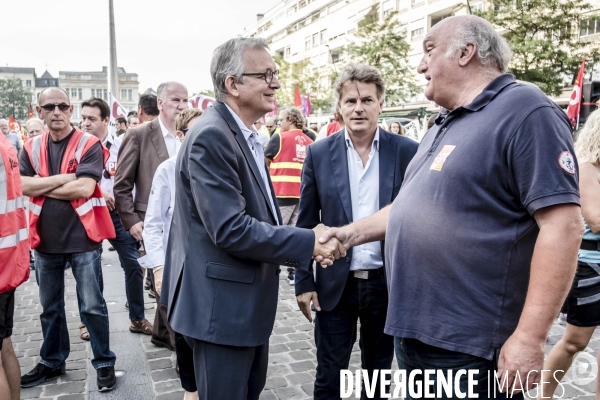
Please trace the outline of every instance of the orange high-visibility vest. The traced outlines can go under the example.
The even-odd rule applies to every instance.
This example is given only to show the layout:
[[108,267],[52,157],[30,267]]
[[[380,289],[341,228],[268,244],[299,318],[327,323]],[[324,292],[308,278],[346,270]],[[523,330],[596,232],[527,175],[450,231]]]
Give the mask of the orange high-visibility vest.
[[[92,196],[81,199],[71,200],[71,204],[82,223],[89,239],[95,242],[100,242],[104,239],[111,239],[116,237],[113,223],[99,184],[97,182]],[[68,143],[62,161],[60,170],[61,174],[75,173],[79,163],[88,150],[100,140],[95,136],[75,130]],[[36,173],[41,177],[49,177],[48,150],[49,131],[26,142],[25,147]],[[30,218],[29,222],[30,230],[29,234],[31,247],[36,248],[41,241],[37,230],[37,223],[46,196],[40,196],[30,198]],[[109,158],[109,151],[103,146],[104,165]]]
[[300,186],[302,169],[306,155],[306,149],[309,144],[314,142],[300,130],[295,129],[280,133],[280,146],[279,151],[270,165],[270,173],[276,197],[279,198],[300,198]]
[[18,159],[14,146],[8,141],[4,135],[0,135],[0,294],[14,289],[29,278],[29,246],[27,241],[28,235],[26,216],[24,206]]

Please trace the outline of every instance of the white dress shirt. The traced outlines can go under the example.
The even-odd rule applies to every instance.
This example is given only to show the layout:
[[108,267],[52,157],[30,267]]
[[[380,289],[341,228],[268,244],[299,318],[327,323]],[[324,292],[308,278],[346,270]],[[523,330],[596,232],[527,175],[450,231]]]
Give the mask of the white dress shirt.
[[117,158],[119,149],[122,141],[121,138],[114,137],[109,131],[101,144],[108,149],[110,153],[110,155],[105,165],[100,183],[102,191],[106,192],[113,196],[114,177],[116,172],[117,166]]
[[251,129],[245,126],[243,122],[235,112],[225,103],[224,103],[238,125],[244,136],[254,156],[255,161],[261,174],[268,196],[272,212],[278,225],[277,214],[270,188],[263,152],[262,145],[260,149],[256,148],[251,142],[250,137],[255,134],[256,140],[259,145],[258,138],[260,134],[252,124]]
[[170,158],[176,155],[178,151],[181,144],[180,140],[176,136],[170,132],[168,130],[162,122],[162,121],[159,115],[158,119],[160,126],[165,142],[168,152]]
[[147,268],[152,268],[165,264],[165,254],[174,207],[175,197],[175,169],[177,156],[175,155],[159,165],[154,175],[146,213],[144,221],[144,229],[142,233],[146,255],[138,260],[141,266]]
[[[353,222],[363,219],[370,216],[379,211],[379,128],[377,128],[368,158],[367,162],[364,166],[361,158],[354,148],[351,140],[346,130],[344,131],[347,149],[347,155]],[[351,271],[358,270],[377,269],[383,266],[383,261],[381,251],[381,243],[378,241],[357,246],[353,248],[350,266]]]

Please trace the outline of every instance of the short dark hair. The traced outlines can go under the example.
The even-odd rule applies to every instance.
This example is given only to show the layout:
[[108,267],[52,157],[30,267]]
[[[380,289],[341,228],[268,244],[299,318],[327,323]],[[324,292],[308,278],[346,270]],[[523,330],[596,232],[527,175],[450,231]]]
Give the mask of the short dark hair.
[[123,123],[127,124],[127,120],[123,117],[120,117],[116,119],[116,123],[119,124]]
[[131,115],[132,116],[138,117],[138,115],[137,111],[130,111],[131,112],[128,112],[127,117],[128,119]]
[[81,108],[86,107],[95,107],[99,108],[100,112],[101,119],[105,119],[109,117],[110,115],[110,109],[107,103],[107,102],[100,98],[96,97],[93,97],[87,100],[86,100],[81,103]]
[[157,96],[150,94],[141,95],[139,100],[138,105],[144,112],[146,114],[152,116],[159,116],[159,111],[157,105]]

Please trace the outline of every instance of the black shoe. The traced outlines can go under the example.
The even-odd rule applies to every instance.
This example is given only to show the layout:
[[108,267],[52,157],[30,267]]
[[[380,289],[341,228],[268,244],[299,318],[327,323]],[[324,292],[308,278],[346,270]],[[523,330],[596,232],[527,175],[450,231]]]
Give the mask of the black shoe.
[[57,377],[65,373],[66,366],[64,363],[59,368],[53,369],[43,364],[38,363],[33,370],[26,374],[21,377],[21,388],[29,388],[40,384],[47,380]]
[[35,270],[35,264],[36,263],[32,262],[30,264],[30,270]]
[[151,339],[151,343],[158,347],[163,347],[169,349],[169,350],[174,352],[175,350],[176,349],[169,344],[171,343],[164,342],[160,340],[153,337]]
[[150,289],[148,292],[148,296],[151,298],[156,298],[156,294],[154,290]]
[[97,368],[97,379],[98,389],[100,392],[109,391],[113,389],[116,385],[116,378],[114,368],[114,366],[108,366],[110,367]]
[[129,309],[129,305],[127,300],[126,302],[125,307],[128,311]]
[[151,288],[151,284],[150,280],[146,279],[145,282],[144,289],[146,290],[150,290]]
[[108,247],[108,251],[115,251],[115,248],[113,246],[109,246],[111,247]]
[[287,280],[288,280],[289,285],[295,285],[295,275],[294,273],[290,273],[288,276]]

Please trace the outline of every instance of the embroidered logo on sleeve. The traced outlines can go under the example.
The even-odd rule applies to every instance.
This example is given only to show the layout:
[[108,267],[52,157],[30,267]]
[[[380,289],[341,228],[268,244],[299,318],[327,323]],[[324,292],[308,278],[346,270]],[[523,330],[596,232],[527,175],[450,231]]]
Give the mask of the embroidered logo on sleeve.
[[575,163],[574,158],[570,152],[568,151],[564,151],[559,155],[558,162],[560,166],[560,167],[568,173],[571,174],[575,174]]
[[431,170],[440,171],[441,171],[443,166],[445,162],[448,157],[456,147],[455,145],[444,145],[444,146],[438,154],[434,160],[430,168]]

